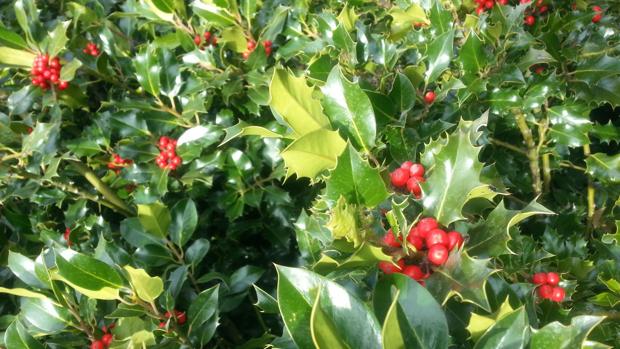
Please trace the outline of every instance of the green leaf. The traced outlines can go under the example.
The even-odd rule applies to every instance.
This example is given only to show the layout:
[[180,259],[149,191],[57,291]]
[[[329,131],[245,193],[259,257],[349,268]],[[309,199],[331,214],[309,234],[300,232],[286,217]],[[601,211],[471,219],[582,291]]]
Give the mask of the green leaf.
[[276,299],[268,293],[259,287],[253,284],[254,289],[256,293],[256,297],[257,301],[254,305],[259,308],[262,313],[273,314],[277,314],[279,311],[278,307],[278,303]]
[[599,124],[594,124],[590,132],[593,136],[599,139],[600,141],[608,144],[612,142],[616,142],[616,143],[620,142],[620,127],[615,127],[610,120],[608,123],[603,125]]
[[8,47],[0,47],[0,64],[5,65],[14,66],[24,68],[30,68],[36,56],[35,54],[28,51],[16,49]]
[[510,228],[517,224],[523,220],[534,215],[550,215],[554,213],[534,201],[530,202],[526,207],[521,210],[509,210],[505,208],[503,199],[488,216],[485,220],[477,223],[472,228],[468,230],[469,239],[466,245],[466,249],[471,256],[488,257],[494,257],[511,252],[506,243],[510,240]]
[[23,326],[19,320],[16,320],[7,328],[4,334],[4,344],[7,348],[16,349],[43,349],[45,348],[42,344],[37,341],[28,333],[27,329]]
[[171,215],[167,207],[163,204],[159,202],[146,205],[138,205],[138,218],[145,231],[157,237],[163,238],[167,236],[171,221]]
[[570,326],[565,326],[556,321],[549,324],[538,330],[533,330],[531,341],[531,349],[564,349],[581,348],[585,341],[588,335],[596,325],[603,321],[604,317],[596,316],[580,315],[572,318]]
[[123,285],[123,281],[119,274],[111,267],[105,263],[89,256],[78,253],[72,250],[65,250],[61,251],[56,251],[56,264],[58,269],[56,274],[52,274],[55,278],[66,283],[78,291],[92,298],[99,299],[117,299],[119,296],[118,291]]
[[479,129],[487,123],[487,113],[475,121],[469,121],[461,120],[456,130],[440,142],[431,143],[422,155],[422,159],[429,159],[427,166],[432,168],[430,174],[422,185],[423,192],[422,201],[425,215],[435,217],[442,225],[447,226],[453,222],[464,218],[461,211],[466,202],[474,198],[483,198],[490,199],[495,196],[488,184],[482,183],[480,179],[480,175],[484,165],[477,159],[481,148],[473,145],[480,134]]
[[519,349],[525,348],[529,342],[529,323],[527,318],[527,314],[524,307],[522,307],[506,315],[498,321],[484,333],[476,343],[474,349],[516,348]]
[[[322,348],[329,348],[322,339],[331,339],[347,348],[381,348],[380,326],[376,318],[363,302],[356,297],[348,293],[346,289],[336,283],[304,269],[276,266],[278,277],[277,295],[281,315],[287,329],[296,345],[301,349],[313,349],[316,345]],[[320,338],[334,333],[338,338]],[[321,311],[317,319],[317,311]]]
[[225,8],[219,6],[217,1],[209,0],[195,0],[191,5],[194,13],[201,17],[207,21],[221,27],[225,27],[237,24],[232,14]]
[[161,11],[167,13],[173,13],[174,11],[175,4],[174,0],[150,0],[154,6],[155,6]]
[[345,198],[341,196],[336,202],[330,213],[330,219],[326,226],[331,230],[333,239],[339,239],[343,238],[354,244],[354,248],[358,246],[364,241],[365,233],[359,221],[359,208],[354,204],[349,204]]
[[21,280],[28,285],[37,288],[48,288],[48,286],[41,281],[37,276],[35,272],[35,265],[34,261],[16,252],[9,251],[8,258],[8,266],[12,273],[14,274]]
[[65,81],[69,81],[73,80],[74,77],[77,70],[78,69],[82,66],[82,62],[80,61],[76,58],[74,58],[74,59],[63,65],[61,71],[60,75],[60,79]]
[[198,296],[191,304],[188,310],[188,334],[190,334],[200,326],[208,321],[215,322],[217,323],[218,311],[218,306],[219,284],[201,292]]
[[530,47],[528,51],[518,64],[518,67],[523,71],[527,70],[527,69],[536,64],[540,64],[556,62],[556,60],[546,51],[537,49]]
[[375,146],[376,128],[375,117],[371,103],[368,97],[359,86],[360,85],[347,81],[342,74],[338,65],[331,70],[326,83],[321,89],[324,95],[323,104],[326,114],[329,116],[333,126],[341,131],[358,146],[363,148],[366,153],[371,148]]
[[247,46],[248,42],[246,38],[245,34],[242,28],[236,26],[224,29],[221,34],[221,40],[217,40],[219,45],[219,42],[225,43],[227,47],[231,48],[234,52],[241,53],[247,51]]
[[125,266],[124,268],[128,274],[130,282],[138,297],[147,302],[152,303],[163,291],[163,281],[158,277],[152,277],[147,274],[145,270],[141,269],[136,269],[130,266]]
[[23,50],[30,50],[25,40],[19,35],[17,33],[13,32],[1,25],[0,26],[0,42],[3,46],[7,46],[14,49]]
[[384,253],[381,247],[375,246],[365,241],[357,250],[355,250],[351,256],[342,262],[338,264],[338,268],[354,268],[362,266],[372,266],[376,265],[380,261],[392,262],[393,259],[391,255],[388,255]]
[[305,135],[317,130],[330,128],[329,120],[323,113],[320,102],[312,96],[313,92],[312,88],[306,85],[306,80],[302,77],[296,77],[290,72],[284,69],[275,69],[274,73],[270,86],[270,106],[286,123],[297,137]]
[[426,54],[428,63],[427,64],[427,69],[424,76],[426,86],[433,82],[440,76],[443,71],[447,69],[451,61],[453,53],[454,30],[450,30],[438,36],[429,44]]
[[390,99],[397,105],[402,115],[403,114],[412,109],[415,103],[415,99],[416,93],[415,89],[408,77],[401,73],[397,73],[396,77],[394,80],[392,88],[389,94]]
[[587,173],[594,178],[603,182],[618,183],[620,182],[620,154],[611,155],[607,155],[603,153],[596,153],[588,156],[585,161],[587,166]]
[[498,310],[494,313],[487,316],[485,315],[480,315],[476,313],[471,313],[471,316],[468,325],[466,329],[470,333],[471,339],[475,342],[491,327],[495,324],[501,319],[508,314],[512,313],[514,310],[511,306],[507,297]]
[[449,343],[448,323],[442,308],[428,291],[417,282],[402,274],[385,275],[380,281],[375,289],[375,297],[381,297],[392,302],[385,316],[382,335],[384,348],[447,348]]
[[591,129],[591,122],[588,117],[589,109],[585,106],[575,104],[555,106],[548,110],[550,120],[553,125],[550,131],[550,137],[560,144],[571,147],[583,146],[585,144],[590,144],[588,137],[588,133]]
[[225,129],[226,135],[224,139],[219,146],[223,145],[238,137],[247,136],[260,136],[263,138],[280,138],[283,136],[270,130],[263,127],[257,126],[251,126],[244,122],[240,120],[236,125],[229,127]]
[[185,199],[178,202],[172,209],[172,222],[170,226],[170,235],[173,242],[182,248],[187,243],[195,231],[198,221],[198,216],[196,207],[194,203],[191,199]]
[[46,48],[47,53],[50,57],[54,57],[58,55],[65,47],[66,43],[68,42],[68,38],[66,34],[66,31],[71,22],[72,21],[66,21],[64,22],[59,22],[56,26],[53,31],[48,34],[48,40]]
[[13,288],[11,289],[3,287],[0,287],[0,293],[14,295],[20,297],[32,298],[43,299],[49,299],[45,295],[22,288]]
[[586,60],[579,64],[578,65],[573,73],[574,77],[587,83],[591,84],[595,83],[604,78],[620,74],[620,62],[617,57],[611,57],[607,55],[604,55],[599,58]]
[[350,203],[361,205],[371,208],[377,205],[387,198],[389,194],[382,178],[379,170],[371,167],[368,161],[363,160],[350,143],[347,148],[338,159],[338,163],[335,169],[330,172],[330,176],[326,181],[326,197],[333,201],[337,201],[341,195]]
[[67,309],[60,306],[49,299],[33,298],[22,300],[20,316],[28,323],[40,331],[46,333],[56,333],[64,329],[71,324],[70,320],[72,317]]
[[331,131],[324,129],[318,129],[313,132],[306,134],[297,139],[282,151],[281,155],[287,168],[287,178],[294,173],[299,177],[306,177],[313,179],[326,169],[330,169],[336,166],[338,156],[343,152],[346,147],[346,143],[339,135],[337,131]]
[[412,26],[417,23],[426,24],[430,23],[423,9],[420,5],[413,3],[406,11],[397,6],[392,7],[389,13],[393,20],[390,25],[391,37],[393,40],[397,40],[403,37],[407,32],[411,31]]
[[475,78],[478,74],[487,64],[487,58],[484,51],[482,42],[474,31],[470,31],[467,37],[465,44],[463,44],[459,53],[458,60],[465,74],[465,76],[471,79]]
[[148,45],[137,54],[133,60],[133,64],[138,81],[145,91],[154,96],[159,96],[160,92],[160,80],[161,66],[158,61],[158,54],[152,45]]
[[442,1],[438,0],[433,0],[432,3],[433,3],[430,9],[430,22],[433,29],[437,31],[438,34],[442,34],[448,32],[453,26],[453,20],[452,13],[444,8]]
[[490,259],[478,259],[470,257],[466,252],[462,252],[457,250],[453,250],[445,264],[434,273],[427,280],[427,289],[443,304],[453,294],[459,295],[463,301],[472,303],[477,305],[486,311],[490,311],[490,307],[485,288],[488,278],[496,271],[488,267]]

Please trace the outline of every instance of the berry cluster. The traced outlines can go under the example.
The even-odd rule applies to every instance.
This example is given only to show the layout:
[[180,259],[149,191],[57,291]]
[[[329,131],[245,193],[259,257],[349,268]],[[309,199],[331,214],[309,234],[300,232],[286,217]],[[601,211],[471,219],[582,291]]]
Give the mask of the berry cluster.
[[82,49],[84,53],[95,57],[99,55],[100,53],[98,46],[94,43],[92,42],[88,42],[86,48]]
[[107,166],[110,170],[112,170],[117,174],[119,174],[122,168],[132,163],[132,160],[127,159],[123,159],[120,155],[116,154],[113,154],[113,160],[108,163]]
[[[167,321],[172,318],[176,320],[177,324],[182,325],[187,321],[186,313],[178,310],[173,310],[174,314],[168,311],[166,311],[164,315],[167,320]],[[166,321],[163,321],[159,323],[159,328],[165,328],[166,326]]]
[[160,168],[165,169],[175,170],[182,163],[182,159],[176,154],[177,141],[166,136],[160,137],[158,145],[160,150],[160,154],[156,158],[156,163]]
[[90,348],[91,349],[102,349],[109,348],[113,340],[113,334],[109,333],[108,331],[115,327],[114,323],[109,326],[110,327],[103,325],[102,330],[104,334],[101,338],[100,340],[96,340],[91,343]]
[[425,171],[424,167],[420,164],[409,161],[406,161],[397,169],[390,173],[392,186],[401,189],[405,188],[418,199],[421,197],[421,190],[420,183],[425,182],[424,175]]
[[[218,41],[217,37],[210,32],[211,31],[207,31],[203,34],[205,45],[207,46],[211,45],[212,46],[216,46]],[[202,42],[200,35],[196,35],[194,38],[194,43],[198,46],[200,46]]]
[[49,89],[51,85],[57,85],[59,90],[65,90],[68,86],[68,82],[60,80],[60,73],[62,66],[58,57],[50,58],[48,54],[43,55],[39,55],[35,57],[31,71],[32,80],[32,84],[39,87],[44,90]]
[[[533,26],[536,22],[535,14],[540,16],[544,14],[548,11],[548,6],[544,4],[544,0],[537,0],[535,4],[536,8],[532,9],[530,8],[526,9],[525,13],[524,24],[528,26]],[[520,0],[520,4],[527,4],[531,2],[531,0]]]
[[495,3],[497,3],[501,5],[506,5],[508,4],[508,0],[474,0],[477,5],[478,5],[476,9],[476,14],[479,15],[484,12],[488,10],[490,10],[494,7]]
[[565,291],[562,287],[558,286],[560,279],[559,275],[554,272],[543,273],[545,272],[540,272],[533,275],[532,282],[538,286],[537,292],[540,298],[544,299],[548,299],[555,302],[562,302],[565,297]]
[[[255,40],[250,39],[247,43],[247,51],[243,52],[242,55],[244,60],[247,60],[252,52],[256,49],[257,44]],[[265,53],[268,57],[272,52],[272,42],[269,40],[265,40],[264,42],[263,40],[263,45],[265,52]]]
[[429,105],[433,103],[436,97],[436,95],[434,91],[428,91],[424,96],[424,100],[426,104],[430,104]]
[[592,8],[593,12],[595,13],[591,20],[593,24],[594,23],[598,23],[602,18],[602,15],[603,11],[601,7],[597,5],[592,6]]
[[64,232],[63,237],[66,242],[68,247],[71,247],[72,243],[70,239],[71,229],[68,227],[67,227]]
[[[421,253],[423,258],[425,253],[425,257],[419,265],[405,265],[405,261],[401,259],[397,261],[397,265],[387,262],[379,262],[379,268],[387,274],[398,272],[405,274],[417,281],[421,281],[429,277],[432,272],[430,266],[440,266],[444,264],[448,258],[449,252],[456,247],[460,248],[464,242],[462,235],[456,231],[447,232],[441,229],[437,221],[433,217],[421,218],[416,225],[411,228],[407,237],[407,242],[415,248],[417,252]],[[389,247],[400,248],[403,242],[396,238],[390,228],[383,238],[383,243]]]

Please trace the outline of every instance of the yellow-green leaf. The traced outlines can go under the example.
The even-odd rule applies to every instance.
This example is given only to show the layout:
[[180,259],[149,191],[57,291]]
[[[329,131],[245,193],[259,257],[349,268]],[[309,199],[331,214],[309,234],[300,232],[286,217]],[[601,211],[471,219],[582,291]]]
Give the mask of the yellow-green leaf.
[[343,152],[346,146],[346,142],[341,138],[337,131],[331,131],[324,129],[316,129],[314,132],[306,134],[296,140],[287,147],[281,154],[287,168],[287,177],[294,173],[299,177],[306,177],[313,179],[323,171],[332,168],[336,166],[338,156]]
[[147,302],[153,302],[163,291],[163,281],[158,277],[152,277],[148,275],[144,269],[136,269],[130,266],[125,266],[124,268],[127,272],[129,274],[130,282],[138,297]]

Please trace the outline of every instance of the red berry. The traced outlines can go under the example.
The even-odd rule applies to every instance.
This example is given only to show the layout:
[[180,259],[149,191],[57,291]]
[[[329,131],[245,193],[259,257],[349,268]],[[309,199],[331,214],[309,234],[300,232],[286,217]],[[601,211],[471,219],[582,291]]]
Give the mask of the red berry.
[[409,173],[406,169],[399,168],[395,170],[390,174],[391,180],[392,185],[396,187],[403,187],[407,185],[407,182],[409,178]]
[[561,302],[564,300],[565,296],[565,290],[561,287],[554,287],[551,294],[550,299],[555,302]]
[[104,349],[104,344],[101,340],[97,340],[93,342],[92,342],[90,346],[90,349]]
[[168,311],[166,311],[164,315],[166,318],[170,318],[171,317],[171,313]]
[[265,40],[263,43],[264,47],[272,47],[272,41],[268,40]]
[[165,147],[166,150],[169,151],[175,151],[176,147],[176,144],[172,143],[168,143]]
[[160,327],[158,328],[164,328],[166,327],[166,323],[164,322],[160,322],[158,326]]
[[67,81],[61,80],[60,82],[59,80],[58,86],[59,90],[64,90],[68,88],[69,84]]
[[535,23],[535,17],[531,15],[527,16],[526,15],[524,22],[527,26],[533,26]]
[[535,73],[539,75],[540,75],[544,72],[545,68],[544,66],[537,66],[535,69]]
[[406,170],[410,170],[410,169],[413,164],[413,162],[411,161],[406,161],[402,163],[400,167],[401,168]]
[[423,250],[424,246],[424,238],[423,240],[420,236],[414,235],[408,235],[407,237],[407,241],[416,248],[417,251],[419,251]]
[[592,18],[592,23],[597,23],[602,19],[602,15],[599,13],[595,15]]
[[478,6],[475,11],[477,15],[481,15],[484,11],[484,6]]
[[421,194],[420,179],[419,177],[412,177],[408,179],[406,186],[407,186],[407,190],[411,193],[417,198],[419,198]]
[[552,295],[553,291],[553,287],[545,284],[545,285],[540,286],[537,291],[540,298],[546,299],[550,299]]
[[404,267],[402,273],[417,281],[417,280],[421,280],[424,279],[425,274],[424,273],[420,267],[416,265],[409,265]]
[[558,274],[554,272],[549,272],[546,274],[547,278],[547,282],[549,285],[556,286],[560,282],[560,278]]
[[107,165],[108,168],[113,170],[113,169],[117,168],[116,167],[115,163],[111,162],[110,161]]
[[497,2],[501,5],[506,5],[508,4],[508,0],[500,0]]
[[393,233],[392,229],[389,229],[383,237],[383,242],[387,245],[391,247],[401,247],[401,243],[397,240]]
[[58,57],[55,57],[50,63],[50,68],[59,69],[60,69],[61,66],[60,61]]
[[272,48],[270,47],[266,47],[264,48],[265,52],[265,53],[267,56],[271,55],[272,51]]
[[111,334],[104,334],[101,340],[105,346],[105,347],[109,347],[113,340],[113,335]]
[[85,47],[82,51],[86,54],[90,54],[90,50],[86,48]]
[[182,325],[186,322],[187,318],[185,312],[180,312],[182,311],[175,310],[175,314],[177,321],[178,324]]
[[57,74],[52,74],[50,77],[50,81],[54,83],[58,83],[59,81],[59,75]]
[[217,37],[214,35],[213,37],[212,35],[211,41],[211,45],[215,46],[217,45],[217,41],[218,41]]
[[245,61],[246,60],[249,58],[250,54],[250,52],[246,51],[242,53],[242,57]]
[[393,263],[384,261],[379,262],[378,267],[386,274],[391,274],[396,272],[400,272],[403,269],[404,265],[404,260],[400,259],[396,264],[398,265],[394,265]]
[[431,217],[426,217],[428,218],[423,218],[417,223],[416,227],[419,233],[422,238],[426,238],[427,234],[432,230],[438,227],[438,223],[435,219]]
[[68,242],[70,241],[70,234],[71,232],[70,228],[67,227],[63,235],[64,239]]
[[196,45],[200,45],[201,41],[201,37],[198,35],[197,34],[194,38],[194,42]]
[[541,6],[539,9],[539,13],[542,14],[546,12],[547,12],[548,8],[548,6],[544,5],[546,6]]
[[428,260],[435,265],[439,266],[440,265],[444,264],[448,258],[449,254],[449,252],[445,245],[441,244],[435,244],[429,248],[428,255]]
[[161,136],[159,140],[159,147],[163,149],[164,148],[167,146],[170,141],[170,138],[166,136]]
[[429,248],[437,244],[439,244],[447,246],[448,244],[448,237],[445,231],[441,229],[436,228],[436,229],[431,230],[427,235],[425,240],[426,244]]
[[51,76],[51,72],[50,70],[46,70],[42,72],[44,73],[42,74],[45,79],[49,79]]
[[256,46],[256,42],[253,40],[249,40],[247,43],[247,47],[248,51],[252,51],[254,50]]
[[532,280],[534,284],[541,285],[547,284],[547,274],[543,272],[539,272],[541,273],[535,273],[533,276]]
[[494,2],[491,0],[487,0],[484,4],[484,5],[487,9],[491,9],[494,5]]
[[176,156],[172,158],[171,159],[170,163],[174,166],[176,167],[182,164],[182,159],[178,156]]
[[460,248],[463,244],[464,240],[462,236],[459,232],[455,231],[450,231],[452,232],[447,233],[448,244],[447,245],[449,251],[451,251],[456,247]]
[[208,43],[210,41],[212,33],[208,31],[203,34],[205,41],[206,42]]
[[176,152],[173,150],[166,150],[164,153],[166,158],[169,159],[171,159],[175,157],[176,156]]
[[434,102],[436,95],[434,91],[428,91],[424,96],[424,100],[427,104],[431,104]]
[[410,176],[415,177],[423,177],[425,173],[425,171],[424,166],[418,163],[415,163],[411,165],[409,169],[410,173]]
[[32,127],[28,127],[27,132],[29,134],[31,134],[33,132],[33,128]]
[[593,7],[592,5],[592,10],[595,12],[602,12],[602,8],[600,6],[596,5],[594,5]]

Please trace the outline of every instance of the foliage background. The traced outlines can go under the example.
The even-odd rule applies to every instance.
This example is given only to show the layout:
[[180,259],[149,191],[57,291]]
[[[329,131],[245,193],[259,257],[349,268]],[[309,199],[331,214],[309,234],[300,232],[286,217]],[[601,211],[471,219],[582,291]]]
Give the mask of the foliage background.
[[[494,347],[503,340],[521,346],[552,348],[545,339],[562,337],[556,348],[619,346],[620,263],[619,152],[620,61],[618,57],[618,2],[603,2],[603,21],[593,24],[591,4],[581,1],[544,1],[551,11],[537,15],[534,27],[522,25],[525,14],[538,8],[535,3],[499,5],[477,17],[470,1],[199,1],[163,0],[45,1],[0,1],[0,167],[1,291],[11,295],[0,300],[0,345],[21,342],[25,348],[83,347],[101,335],[100,326],[118,320],[113,346],[263,348],[347,347],[361,332],[387,348],[414,343],[408,336],[423,333],[420,342],[438,348],[449,344],[435,341],[450,334],[450,344],[457,347]],[[428,284],[429,293],[409,279],[381,276],[376,262],[391,257],[378,247],[387,227],[405,233],[419,214],[430,215],[469,236],[464,248]],[[62,79],[70,81],[69,90],[44,92],[30,85],[29,68],[36,52],[58,54],[63,62]],[[388,172],[407,159],[423,162],[429,174],[421,202],[392,190]],[[560,271],[568,297],[562,304],[538,303],[529,279],[535,271]],[[156,143],[162,134],[177,138],[184,166],[172,173],[155,167]],[[171,326],[171,333],[158,329],[161,313],[174,308],[187,311],[193,326]],[[424,315],[438,319],[434,326],[416,321],[414,309],[406,308],[419,296]],[[134,161],[117,175],[106,168],[114,153]],[[192,38],[209,30],[218,37],[218,45],[197,48]],[[347,311],[332,307],[344,292],[357,307]],[[81,52],[89,40],[98,44],[103,54],[94,58]],[[134,279],[126,265],[145,270],[152,278]],[[434,104],[426,105],[421,96],[430,89],[438,93]],[[250,38],[259,42],[247,61],[242,58]],[[140,289],[157,290],[161,279],[163,292],[154,292],[152,306]],[[120,299],[106,300],[105,284],[120,292]],[[61,234],[70,227],[74,257]],[[400,309],[401,317],[388,317],[386,303]],[[273,54],[266,56],[261,43],[273,40]],[[87,275],[95,270],[102,271],[103,285]],[[445,207],[428,198],[447,199]]]

